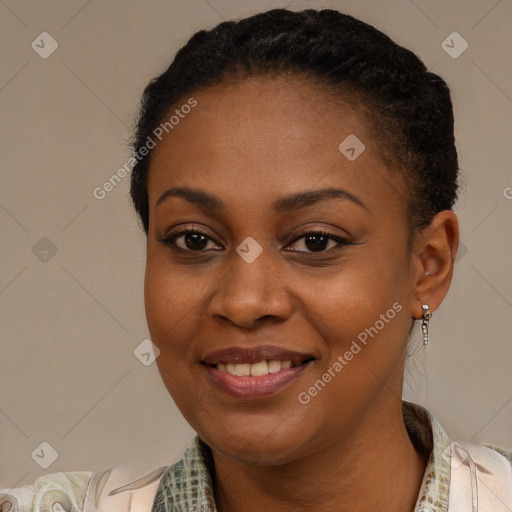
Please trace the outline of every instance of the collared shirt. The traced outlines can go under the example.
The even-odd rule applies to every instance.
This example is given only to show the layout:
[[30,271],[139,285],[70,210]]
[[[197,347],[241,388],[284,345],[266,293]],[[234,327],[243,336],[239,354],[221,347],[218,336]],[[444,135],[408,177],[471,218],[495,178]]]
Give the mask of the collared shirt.
[[[213,460],[210,448],[196,436],[180,460],[171,466],[160,468],[136,480],[114,488],[110,482],[113,478],[114,470],[96,473],[86,472],[55,473],[41,477],[32,485],[13,489],[0,489],[0,512],[49,512],[58,510],[73,512],[216,512],[212,482]],[[451,443],[445,431],[428,410],[418,404],[402,401],[402,413],[405,426],[414,446],[428,460],[414,511],[419,512],[446,512],[454,510],[471,511],[471,506],[457,506],[460,497],[473,497],[473,510],[478,510],[478,492],[473,484],[461,494],[455,495],[454,503],[449,503],[451,478],[460,474],[454,471],[453,463],[456,459],[463,460],[457,450],[453,451],[453,445],[460,448],[457,443]],[[480,472],[491,474],[490,468],[503,475],[501,491],[503,495],[490,495],[496,505],[485,506],[485,511],[512,510],[512,454],[489,445],[479,448],[495,455],[491,461],[498,461],[498,465],[480,466]],[[118,476],[119,482],[127,482]]]
[[[402,412],[405,426],[414,445],[428,460],[424,476],[416,504],[415,510],[419,512],[427,511],[448,512],[448,504],[450,480],[450,441],[446,433],[434,417],[424,407],[403,400]],[[151,512],[179,512],[183,511],[206,512],[216,512],[211,475],[213,464],[210,448],[196,436],[180,461],[167,469],[160,482]]]

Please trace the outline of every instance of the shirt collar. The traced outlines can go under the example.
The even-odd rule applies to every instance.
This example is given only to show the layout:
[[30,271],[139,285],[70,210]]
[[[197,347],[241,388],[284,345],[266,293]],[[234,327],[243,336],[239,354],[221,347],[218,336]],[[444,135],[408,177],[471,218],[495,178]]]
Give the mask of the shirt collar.
[[[415,508],[415,512],[447,512],[450,480],[450,441],[442,427],[426,408],[412,402],[402,401],[402,412],[405,426],[414,445],[428,460]],[[197,435],[184,454],[181,460],[168,468],[163,475],[156,494],[151,512],[169,512],[177,510],[197,510],[203,512],[216,512],[212,482],[213,461],[210,448]]]
[[448,512],[448,507],[451,467],[450,460],[450,441],[448,436],[434,416],[423,406],[410,402],[402,401],[402,410],[405,426],[413,443],[418,450],[428,457],[427,464],[415,507],[415,512]]

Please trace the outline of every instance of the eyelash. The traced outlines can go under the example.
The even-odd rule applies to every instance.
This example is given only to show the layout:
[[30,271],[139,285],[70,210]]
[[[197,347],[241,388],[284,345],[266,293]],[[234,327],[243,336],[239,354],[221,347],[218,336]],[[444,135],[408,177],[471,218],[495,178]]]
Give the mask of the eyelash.
[[[323,229],[318,229],[305,232],[293,240],[289,245],[296,243],[299,240],[308,236],[315,235],[319,235],[324,236],[330,240],[336,241],[338,245],[329,249],[318,251],[302,251],[292,250],[292,252],[311,254],[324,254],[329,252],[334,249],[338,249],[344,246],[353,245],[347,239],[333,234]],[[208,252],[204,249],[198,250],[197,251],[186,249],[179,247],[174,243],[176,239],[189,234],[197,234],[203,236],[209,240],[215,242],[215,241],[204,232],[198,229],[192,228],[188,228],[184,230],[169,236],[164,236],[158,239],[160,243],[173,249],[174,250],[191,253],[203,253]]]

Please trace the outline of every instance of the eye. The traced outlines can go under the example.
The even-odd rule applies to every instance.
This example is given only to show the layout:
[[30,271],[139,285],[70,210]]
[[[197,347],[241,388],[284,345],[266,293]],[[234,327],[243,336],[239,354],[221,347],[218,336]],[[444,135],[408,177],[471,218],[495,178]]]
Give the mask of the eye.
[[[302,249],[292,249],[292,251],[299,252],[325,252],[336,247],[337,246],[350,245],[350,242],[346,239],[323,230],[319,230],[315,231],[310,231],[303,234],[290,245],[298,244],[298,245],[306,248],[306,250]],[[303,240],[299,245],[298,242],[302,240]]]
[[176,247],[184,251],[193,252],[200,252],[208,247],[208,242],[214,242],[211,238],[203,232],[197,229],[190,228],[172,235],[159,238],[159,242],[167,246]]
[[[350,245],[350,242],[344,238],[322,230],[316,230],[307,232],[296,238],[292,244],[287,247],[298,245],[304,248],[292,249],[292,252],[307,252],[311,253],[320,252],[326,252],[338,246]],[[159,242],[164,245],[179,249],[188,252],[202,252],[208,249],[209,241],[215,244],[210,236],[200,230],[192,228],[187,229],[175,234],[159,238]],[[220,250],[210,247],[209,250]],[[302,240],[301,244],[298,242]]]

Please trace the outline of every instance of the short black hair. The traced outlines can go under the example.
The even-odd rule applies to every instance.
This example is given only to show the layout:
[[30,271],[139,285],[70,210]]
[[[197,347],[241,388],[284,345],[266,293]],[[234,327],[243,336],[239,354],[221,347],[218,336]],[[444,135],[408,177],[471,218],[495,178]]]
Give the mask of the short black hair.
[[[457,198],[458,159],[455,144],[453,111],[449,87],[442,78],[431,72],[413,52],[399,45],[376,28],[353,17],[330,9],[317,10],[311,9],[296,12],[285,9],[273,9],[236,21],[225,21],[209,30],[201,30],[194,34],[178,52],[167,70],[149,82],[143,93],[135,131],[131,144],[136,154],[145,146],[156,127],[160,125],[172,107],[195,91],[239,76],[292,75],[324,85],[341,98],[359,98],[368,114],[367,123],[372,134],[379,143],[380,153],[391,167],[401,170],[410,193],[406,200],[411,234],[429,225],[435,214],[451,209]],[[151,151],[146,156],[138,159],[132,170],[130,195],[147,235],[149,227],[149,208],[147,184]]]

